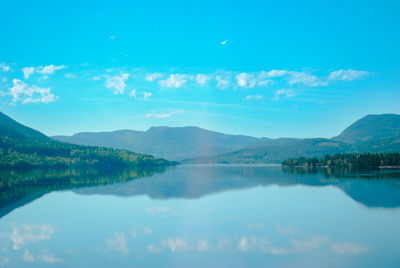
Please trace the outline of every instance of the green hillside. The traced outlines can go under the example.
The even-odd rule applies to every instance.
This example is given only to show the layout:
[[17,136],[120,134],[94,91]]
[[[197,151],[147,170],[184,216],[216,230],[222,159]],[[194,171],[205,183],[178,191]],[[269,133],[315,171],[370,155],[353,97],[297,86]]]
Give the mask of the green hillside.
[[35,130],[20,124],[4,114],[0,112],[0,167],[28,167],[79,166],[148,166],[171,165],[176,163],[161,159],[154,158],[150,155],[139,154],[123,150],[90,146],[80,146],[56,141]]
[[358,143],[362,142],[378,140],[387,139],[395,137],[400,137],[400,115],[394,114],[383,114],[381,115],[368,115],[358,120],[347,128],[339,135],[333,139],[349,143]]

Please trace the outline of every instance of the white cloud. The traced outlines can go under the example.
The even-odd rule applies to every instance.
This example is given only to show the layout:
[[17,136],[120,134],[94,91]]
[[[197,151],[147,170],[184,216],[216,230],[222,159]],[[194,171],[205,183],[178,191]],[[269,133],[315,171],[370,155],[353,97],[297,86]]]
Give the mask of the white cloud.
[[144,234],[152,234],[152,229],[148,227],[144,227],[143,231],[144,229],[143,233],[144,231]]
[[224,75],[225,76],[221,75],[217,75],[215,78],[217,82],[216,86],[221,89],[225,89],[229,86],[230,82],[230,78],[228,76]]
[[160,84],[162,87],[173,88],[179,88],[183,86],[187,81],[187,75],[183,74],[170,74],[169,78],[168,78],[165,80],[160,80]]
[[263,78],[268,78],[281,77],[286,75],[290,73],[289,71],[285,70],[271,70],[269,71],[261,71],[260,73],[260,77]]
[[24,67],[22,70],[24,75],[24,79],[28,79],[30,76],[30,75],[34,73],[35,68],[33,67]]
[[60,263],[64,262],[65,261],[51,254],[45,253],[47,254],[43,254],[37,257],[43,262],[51,264]]
[[0,266],[4,266],[10,263],[10,259],[6,257],[4,257],[0,259]]
[[153,245],[148,245],[147,248],[148,251],[152,253],[158,254],[162,252],[162,248],[157,247]]
[[265,80],[258,81],[257,85],[261,87],[266,87],[264,86],[270,85],[274,83],[273,80],[267,79]]
[[226,40],[222,41],[221,44],[222,46],[227,44],[228,41]]
[[172,252],[178,252],[190,250],[189,249],[188,243],[183,239],[178,237],[176,238],[169,238],[162,241],[162,245],[168,247],[171,251]]
[[238,250],[243,252],[262,251],[260,252],[276,255],[286,254],[290,252],[286,249],[272,246],[270,241],[266,238],[262,237],[257,237],[251,236],[253,237],[243,237],[239,239],[238,246]]
[[318,77],[307,72],[302,72],[290,71],[289,74],[289,80],[288,80],[290,85],[295,84],[301,84],[312,87],[321,86],[326,86],[328,83],[324,81],[321,81]]
[[296,96],[296,94],[294,90],[292,89],[280,89],[275,92],[275,96],[274,100],[276,101],[279,100],[280,97],[283,96],[287,98],[291,98]]
[[171,210],[170,208],[166,207],[157,207],[153,208],[146,208],[146,211],[151,214],[162,213],[164,214],[170,212]]
[[245,98],[245,100],[251,100],[262,99],[262,95],[261,95],[255,94],[257,95],[247,95]]
[[67,67],[64,65],[57,66],[52,64],[47,66],[42,66],[36,67],[36,72],[42,74],[52,74],[57,70],[63,69]]
[[208,242],[204,240],[200,240],[197,245],[197,250],[201,252],[204,252],[210,250],[212,248],[210,244],[208,244]]
[[291,243],[293,247],[293,251],[298,252],[302,252],[307,251],[318,248],[324,243],[329,243],[330,241],[330,239],[326,237],[322,237],[316,236],[303,240],[291,240]]
[[136,97],[136,89],[133,89],[133,90],[129,92],[129,96],[132,97],[134,97],[136,100],[137,95]]
[[159,118],[159,119],[163,118],[167,118],[171,116],[173,114],[169,113],[148,113],[143,117],[148,118]]
[[153,73],[151,73],[146,75],[145,78],[146,81],[150,81],[150,82],[158,79],[162,77],[162,74],[157,72]]
[[66,75],[65,73],[65,78],[74,79],[78,78],[77,77],[75,74],[71,73],[67,73]]
[[30,86],[21,81],[17,79],[13,79],[13,87],[9,89],[9,94],[13,97],[12,104],[14,104],[19,101],[24,104],[29,103],[47,103],[55,101],[58,98],[52,93],[50,88],[41,88],[34,85]]
[[136,229],[132,229],[131,228],[130,233],[133,238],[136,238],[137,234]]
[[27,250],[24,251],[23,260],[26,262],[33,262],[34,260],[34,256]]
[[361,79],[361,78],[370,74],[370,72],[366,71],[362,71],[350,69],[344,70],[346,69],[339,69],[341,70],[334,71],[329,74],[328,79],[331,80],[335,80],[352,81],[357,79]]
[[126,87],[125,81],[129,78],[130,75],[128,73],[124,73],[120,75],[110,76],[106,75],[106,87],[114,89],[114,94],[118,95],[119,94],[123,94]]
[[243,237],[239,239],[238,246],[238,250],[239,250],[243,252],[247,252],[256,250],[258,245],[258,239],[254,237]]
[[157,118],[161,119],[162,118],[166,118],[170,117],[175,114],[182,112],[183,111],[175,110],[177,111],[166,112],[158,113],[150,112],[152,113],[148,113],[143,117],[148,118]]
[[284,235],[293,235],[296,231],[295,227],[291,225],[290,225],[285,228],[282,227],[278,224],[276,224],[276,230],[279,234]]
[[10,69],[10,67],[4,63],[0,63],[0,70],[4,72],[8,72]]
[[[137,99],[145,101],[150,97],[152,96],[152,93],[143,91],[144,92],[137,92],[136,88],[135,90],[134,88],[133,90],[129,92],[129,96],[134,98]],[[143,96],[142,97],[138,97],[139,94]]]
[[361,245],[356,243],[350,242],[345,242],[345,243],[338,244],[340,243],[332,243],[331,246],[332,250],[337,253],[342,254],[356,254],[368,252],[368,249]]
[[195,79],[197,83],[197,84],[202,85],[206,84],[209,79],[210,81],[211,77],[209,75],[203,74],[197,74],[195,78]]
[[240,87],[246,87],[253,88],[256,84],[257,82],[253,74],[243,73],[239,73],[241,74],[236,75],[237,85]]
[[142,92],[143,96],[142,100],[146,101],[148,98],[152,96],[152,93],[148,92]]
[[107,240],[107,247],[109,251],[114,251],[119,252],[122,254],[127,254],[131,251],[127,248],[126,243],[127,239],[126,238],[125,233],[120,233],[116,232],[114,235],[114,237]]
[[22,71],[24,75],[24,79],[28,79],[34,72],[44,75],[43,78],[43,79],[47,79],[48,77],[47,75],[53,74],[55,71],[66,68],[66,66],[64,65],[57,66],[52,64],[47,66],[30,67],[26,67],[22,68]]
[[37,242],[43,240],[50,240],[52,235],[54,234],[55,230],[54,226],[48,225],[23,225],[20,227],[12,226],[13,230],[10,236],[10,238],[13,243],[13,249],[18,250],[29,243]]

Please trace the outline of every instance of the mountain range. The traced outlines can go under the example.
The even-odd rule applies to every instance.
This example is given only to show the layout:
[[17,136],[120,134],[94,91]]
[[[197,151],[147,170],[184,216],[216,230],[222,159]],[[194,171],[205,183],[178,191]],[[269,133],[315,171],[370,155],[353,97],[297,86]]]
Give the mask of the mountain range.
[[363,152],[400,152],[400,114],[382,114],[380,115],[368,115],[358,120],[345,129],[342,133],[332,138],[308,138],[304,139],[292,138],[280,138],[276,139],[260,138],[242,135],[231,135],[207,130],[197,127],[153,127],[146,131],[122,130],[107,132],[84,132],[69,136],[54,136],[53,138],[59,141],[83,145],[102,146],[139,152],[185,163],[278,163],[288,158],[304,156],[309,157],[321,157],[327,154]]

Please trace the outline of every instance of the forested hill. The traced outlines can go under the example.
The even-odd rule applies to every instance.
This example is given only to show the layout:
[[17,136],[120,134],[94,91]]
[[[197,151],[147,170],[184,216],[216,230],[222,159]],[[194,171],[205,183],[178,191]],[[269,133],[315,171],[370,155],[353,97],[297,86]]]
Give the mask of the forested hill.
[[332,139],[353,144],[371,141],[385,139],[396,138],[400,137],[400,115],[396,114],[383,114],[381,115],[368,115],[358,120],[345,129],[341,134]]
[[161,159],[155,158],[150,155],[140,154],[124,150],[91,146],[80,146],[56,141],[37,131],[21,124],[0,112],[0,167],[30,167],[77,166],[148,166],[173,165],[177,163]]

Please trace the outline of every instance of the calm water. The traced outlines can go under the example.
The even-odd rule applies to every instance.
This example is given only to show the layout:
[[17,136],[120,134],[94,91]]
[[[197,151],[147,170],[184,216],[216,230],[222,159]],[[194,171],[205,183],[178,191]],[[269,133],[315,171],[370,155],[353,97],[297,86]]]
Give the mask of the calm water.
[[0,185],[0,267],[213,267],[400,267],[400,170],[369,171],[285,169],[268,166],[179,166],[170,168],[148,171],[141,170],[107,171],[80,170],[2,171]]

